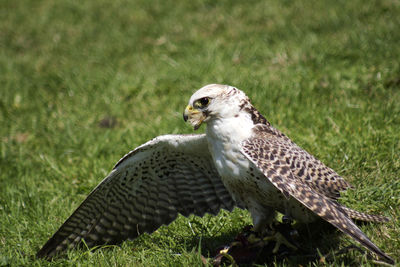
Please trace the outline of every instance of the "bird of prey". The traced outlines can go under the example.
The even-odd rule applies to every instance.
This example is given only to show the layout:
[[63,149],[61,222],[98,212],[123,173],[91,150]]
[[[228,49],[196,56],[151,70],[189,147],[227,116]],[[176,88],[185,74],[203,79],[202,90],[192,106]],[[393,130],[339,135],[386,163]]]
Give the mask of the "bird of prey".
[[117,244],[127,239],[133,239],[145,232],[151,233],[164,224],[169,224],[180,214],[187,216],[191,214],[201,216],[207,213],[215,214],[221,209],[232,210],[235,205],[249,209],[253,222],[255,231],[262,231],[273,221],[277,211],[301,223],[309,223],[321,218],[347,234],[388,263],[394,263],[393,259],[380,250],[356,225],[351,219],[381,222],[388,221],[386,217],[362,213],[343,206],[337,201],[341,192],[352,186],[333,170],[294,143],[286,136],[271,125],[250,102],[249,98],[240,90],[229,85],[210,84],[196,91],[190,99],[183,116],[197,130],[203,122],[207,124],[206,134],[190,135],[168,135],[160,136],[138,147],[123,157],[115,166],[109,175],[100,183],[48,241],[37,254],[38,257],[50,259],[54,256],[79,244],[83,240],[88,247],[106,244]]

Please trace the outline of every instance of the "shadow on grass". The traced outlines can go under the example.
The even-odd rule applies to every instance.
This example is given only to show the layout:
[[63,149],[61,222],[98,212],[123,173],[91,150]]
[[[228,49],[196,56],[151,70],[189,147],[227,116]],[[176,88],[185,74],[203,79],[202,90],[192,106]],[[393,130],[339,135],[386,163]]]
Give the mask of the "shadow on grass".
[[[340,247],[339,245],[341,233],[327,222],[320,221],[312,224],[296,224],[292,226],[282,226],[283,224],[278,225],[276,229],[289,241],[297,246],[298,250],[291,250],[283,244],[277,253],[273,253],[275,241],[270,242],[261,247],[256,248],[256,251],[240,253],[234,257],[236,262],[240,266],[250,266],[254,264],[264,264],[268,265],[273,264],[289,266],[306,266],[316,264],[332,263],[338,261],[345,266],[358,266],[360,263],[350,250],[361,250],[355,246],[348,246],[349,249]],[[176,244],[184,245],[187,251],[197,251],[200,243],[201,255],[208,259],[208,263],[212,264],[214,258],[223,248],[228,246],[242,234],[247,230],[243,229],[240,233],[234,230],[226,232],[218,236],[196,236],[186,237],[180,236],[175,239]],[[162,236],[158,237],[152,235],[149,240],[145,235],[131,241],[128,246],[135,250],[139,247],[143,248],[151,242],[153,245],[165,246],[166,244]],[[104,252],[109,251],[119,245],[107,245],[90,248],[81,243],[76,249],[82,250],[83,254],[79,257],[88,253],[100,250]],[[295,238],[291,238],[288,233],[295,229],[298,234]],[[68,253],[54,257],[57,259],[64,258],[69,258]],[[229,261],[221,260],[221,265],[229,265]],[[142,242],[144,237],[148,241]]]
[[[304,225],[285,226],[279,225],[277,230],[291,243],[297,246],[298,250],[292,250],[284,245],[281,246],[277,253],[272,253],[275,246],[275,241],[269,242],[252,250],[241,250],[237,253],[232,250],[229,252],[240,266],[250,266],[253,264],[270,264],[274,263],[292,266],[307,265],[311,263],[327,263],[337,261],[340,257],[340,262],[346,266],[355,266],[359,264],[351,255],[350,251],[355,250],[360,250],[355,246],[350,246],[343,249],[339,247],[340,232],[328,223],[320,221],[312,224]],[[230,231],[218,237],[200,237],[194,237],[186,243],[188,247],[192,246],[194,249],[201,242],[201,254],[207,258],[211,258],[210,263],[215,259],[221,249],[229,247],[232,241],[236,241],[240,240],[241,233]],[[289,233],[293,230],[297,230],[298,235],[293,239]],[[221,261],[222,266],[230,262],[226,259]]]

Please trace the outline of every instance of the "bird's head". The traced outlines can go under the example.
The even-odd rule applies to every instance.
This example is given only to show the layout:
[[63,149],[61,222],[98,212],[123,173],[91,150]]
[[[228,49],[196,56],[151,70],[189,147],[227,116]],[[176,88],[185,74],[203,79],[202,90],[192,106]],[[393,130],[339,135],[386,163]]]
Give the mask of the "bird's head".
[[218,118],[228,118],[232,116],[236,116],[243,108],[245,103],[250,103],[248,97],[240,90],[228,85],[212,84],[203,87],[194,93],[191,97],[183,115],[184,120],[190,122],[196,131],[200,127],[203,122],[208,122],[213,119]]

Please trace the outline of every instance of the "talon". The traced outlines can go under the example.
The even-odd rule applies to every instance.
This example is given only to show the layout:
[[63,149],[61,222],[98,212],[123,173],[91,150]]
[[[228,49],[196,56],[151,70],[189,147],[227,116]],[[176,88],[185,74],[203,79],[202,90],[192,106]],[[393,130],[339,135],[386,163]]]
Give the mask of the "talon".
[[[287,240],[286,236],[291,242],[293,237],[298,234],[296,230],[287,225],[283,225],[282,223],[271,223],[270,227],[268,227],[264,233],[252,231],[249,226],[245,231],[237,235],[232,243],[218,250],[219,252],[213,259],[214,266],[220,266],[223,261],[227,264],[233,265],[242,263],[246,264],[251,263],[262,257],[273,257],[274,255],[278,257],[284,257],[289,254],[289,250],[297,250],[298,248]],[[280,249],[282,244],[285,245],[285,249]],[[276,243],[271,243],[270,241],[274,241]]]
[[297,250],[297,247],[290,243],[281,233],[277,232],[271,236],[268,236],[262,239],[265,241],[275,241],[276,243],[272,251],[275,255],[279,250],[279,249],[282,244],[293,250]]

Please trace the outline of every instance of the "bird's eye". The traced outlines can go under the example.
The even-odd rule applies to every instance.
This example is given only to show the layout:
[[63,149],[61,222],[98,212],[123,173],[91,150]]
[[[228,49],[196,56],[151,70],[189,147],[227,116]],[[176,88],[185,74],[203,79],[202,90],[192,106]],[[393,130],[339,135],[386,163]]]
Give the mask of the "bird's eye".
[[197,108],[203,108],[207,106],[209,104],[210,100],[208,97],[204,97],[202,98],[201,98],[195,101],[194,103],[194,107]]

